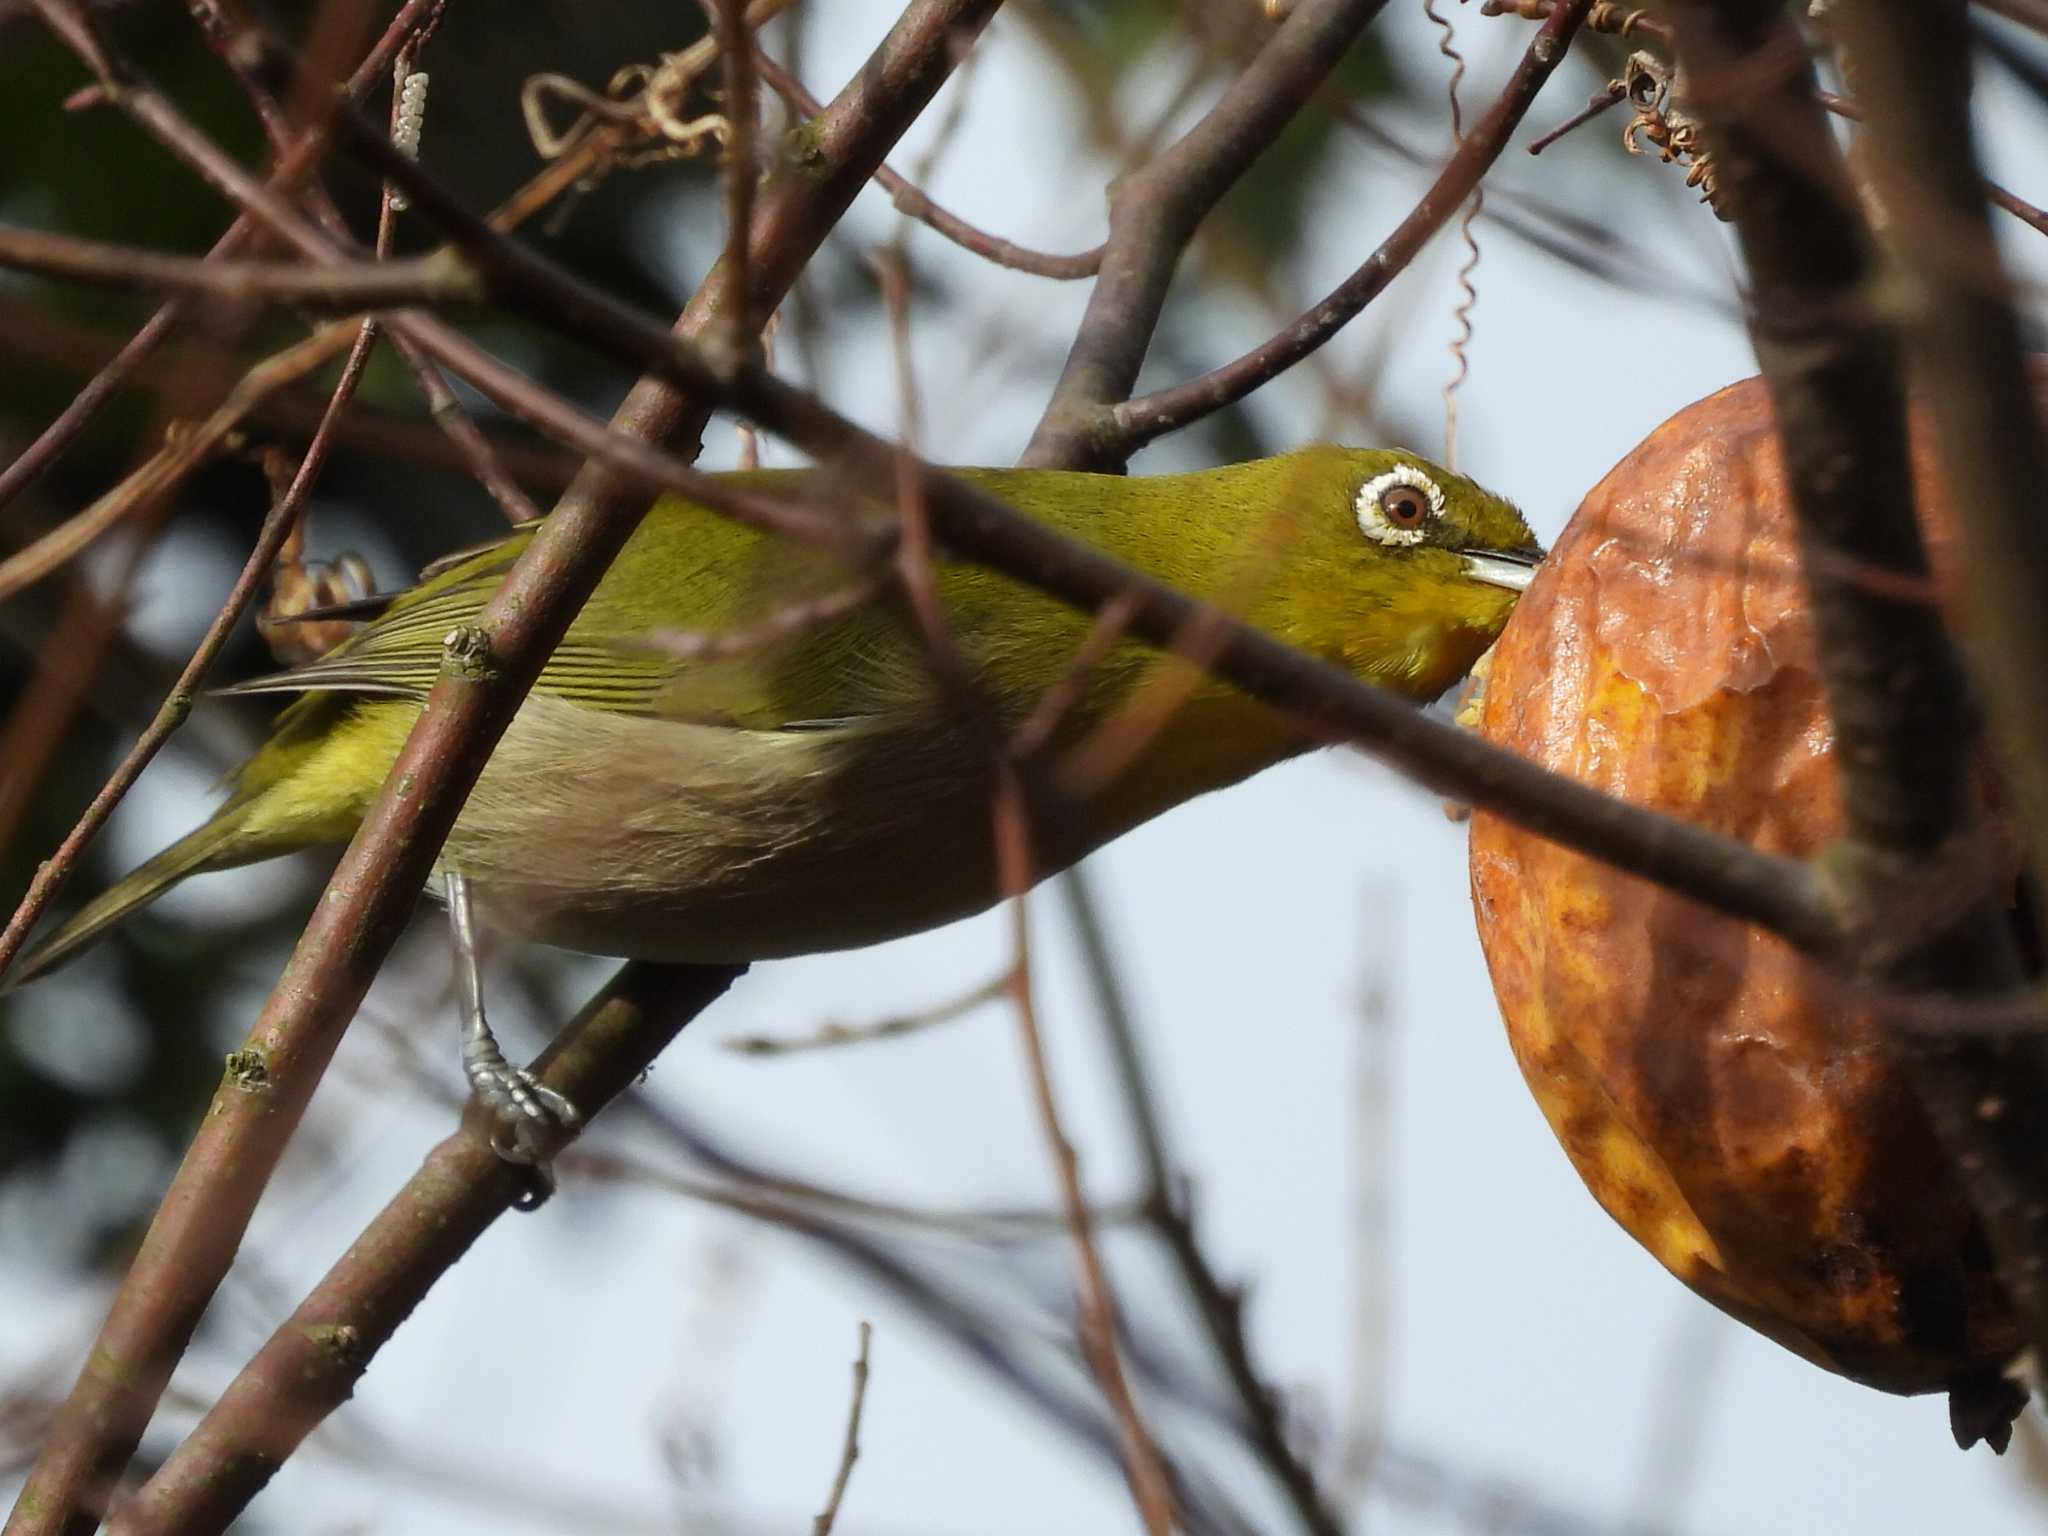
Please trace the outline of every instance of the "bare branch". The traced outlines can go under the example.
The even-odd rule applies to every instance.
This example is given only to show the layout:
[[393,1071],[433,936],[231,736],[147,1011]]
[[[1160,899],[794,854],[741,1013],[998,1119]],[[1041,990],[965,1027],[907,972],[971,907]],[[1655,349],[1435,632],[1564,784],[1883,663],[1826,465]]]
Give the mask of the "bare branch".
[[474,305],[483,298],[482,288],[459,256],[446,250],[423,258],[310,266],[300,263],[180,257],[50,233],[0,226],[0,266],[102,287],[165,290],[245,302],[274,302],[349,313],[398,306],[448,307]]
[[[490,1128],[474,1109],[461,1129],[442,1142],[219,1397],[194,1429],[132,1500],[116,1510],[111,1530],[129,1533],[227,1528],[324,1417],[345,1402],[373,1358],[441,1277],[521,1194],[522,1180],[490,1148]],[[543,1053],[535,1067],[547,1084],[594,1112],[630,1087],[682,1028],[726,991],[745,968],[635,965],[625,966]]]
[[720,1042],[725,1049],[740,1054],[765,1057],[838,1048],[915,1034],[958,1020],[1007,995],[1010,983],[1007,972],[964,993],[929,1007],[858,1023],[828,1022],[805,1034],[792,1036],[746,1035],[729,1037]]
[[1103,408],[1128,397],[1157,325],[1171,280],[1189,240],[1206,215],[1304,105],[1383,6],[1386,0],[1301,0],[1212,109],[1171,148],[1117,182],[1111,198],[1110,233],[1102,270],[1051,402],[1021,462],[1097,469],[1120,467],[1130,450],[1117,438]]
[[813,1519],[813,1536],[830,1536],[860,1452],[859,1432],[870,1368],[869,1354],[872,1331],[869,1322],[861,1321],[858,1331],[858,1354],[852,1368],[852,1393],[841,1458],[824,1507]]
[[734,358],[751,355],[759,346],[759,327],[752,308],[749,247],[752,208],[758,171],[754,152],[757,134],[756,51],[741,0],[712,0],[714,32],[723,67],[726,128],[723,184],[727,247],[721,270],[731,293],[723,300],[723,324],[710,332],[708,340],[717,353]]
[[161,449],[122,482],[53,530],[0,562],[0,601],[52,573],[112,528],[166,497],[186,475],[215,452],[226,437],[271,393],[303,377],[348,349],[356,330],[350,322],[338,322],[253,367],[205,421],[173,434]]
[[1473,194],[1559,62],[1593,0],[1561,0],[1541,27],[1496,103],[1463,141],[1419,203],[1364,264],[1291,325],[1260,347],[1198,378],[1115,406],[1106,438],[1126,452],[1241,399],[1323,345],[1380,294]]
[[[1962,668],[1937,611],[1874,582],[1842,579],[1843,570],[1863,565],[1923,582],[1929,570],[1913,504],[1897,332],[1873,313],[1871,239],[1819,102],[1802,37],[1772,0],[1687,0],[1671,7],[1694,107],[1704,122],[1752,276],[1752,337],[1774,400],[1803,548],[1823,552],[1805,571],[1820,637],[1849,836],[1825,867],[1850,929],[1852,966],[1901,986],[1995,995],[2019,984],[2019,964],[1971,795],[1975,723]],[[1896,1027],[1891,1036],[1990,1238],[2002,1280],[2035,1344],[2048,1346],[2048,1041],[1949,1041],[1937,1046]],[[1943,334],[1921,345],[1955,369],[1946,381],[1965,390],[2001,376],[2008,359],[2020,411],[2017,428],[2001,394],[2000,428],[2037,444],[2013,335],[1985,322],[1998,306],[1980,279],[1991,241],[1968,148],[1960,4],[1915,10],[1918,45],[1862,75],[1872,120],[1911,136],[1909,184],[1931,164],[1970,172],[1935,195],[1912,183],[1915,209],[1945,208],[1940,240],[1914,238],[1915,250],[1961,241],[1970,276],[1947,254],[1901,259],[1939,294],[1922,312]],[[1943,460],[1989,507],[1958,498],[1968,526],[2005,508],[2029,509],[2039,478],[2006,484],[1999,477],[2025,449],[1964,435]],[[1868,41],[1871,29],[1904,40],[1904,10],[1859,2],[1849,35],[1864,36],[1863,59],[1891,50]],[[2030,596],[2003,626],[2026,657],[2039,638],[2038,601]],[[2028,557],[2010,548],[1983,549],[1993,564],[2020,568]],[[2020,738],[2031,770],[2032,723]]]
[[[187,300],[181,296],[168,301],[30,445],[0,473],[0,508],[32,482],[70,445],[134,372],[157,348],[179,320]],[[405,0],[380,38],[346,82],[342,93],[347,100],[356,100],[374,84],[422,18],[446,0]],[[301,183],[325,152],[329,140],[321,127],[310,128],[278,165],[268,184],[281,193]],[[253,243],[260,224],[246,215],[239,217],[208,254],[214,257],[233,257]]]
[[[884,164],[876,169],[875,181],[888,191],[896,208],[908,217],[918,220],[965,250],[1003,267],[1058,280],[1071,280],[1091,276],[1099,270],[1104,246],[1069,255],[1041,252],[992,235],[964,221],[933,202],[922,189]],[[756,60],[762,79],[797,111],[814,118],[822,108],[797,79],[765,53],[759,53]]]

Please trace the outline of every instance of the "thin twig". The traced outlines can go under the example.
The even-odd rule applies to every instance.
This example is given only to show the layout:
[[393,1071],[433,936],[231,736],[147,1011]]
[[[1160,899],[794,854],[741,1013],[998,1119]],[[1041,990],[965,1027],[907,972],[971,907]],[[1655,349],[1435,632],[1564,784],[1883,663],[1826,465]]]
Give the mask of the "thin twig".
[[[984,231],[940,207],[916,184],[883,164],[875,173],[875,181],[889,193],[896,208],[969,252],[1002,267],[1057,280],[1075,280],[1097,274],[1105,247],[1101,245],[1070,255],[1038,251]],[[763,80],[804,117],[814,117],[822,108],[795,76],[762,51],[756,62]]]
[[472,475],[497,504],[509,523],[515,527],[536,520],[542,512],[512,477],[497,450],[461,404],[439,370],[410,335],[395,331],[391,337],[394,348],[406,363],[428,409],[429,417],[454,445]]
[[209,670],[241,617],[259,593],[281,548],[296,526],[307,497],[330,452],[338,422],[361,377],[375,333],[368,325],[361,329],[324,416],[285,494],[273,504],[237,580],[156,714],[55,851],[41,864],[0,938],[0,977],[4,975],[41,914],[69,877],[78,859],[150,761],[183,723]]
[[852,1392],[840,1461],[824,1507],[814,1518],[812,1536],[829,1536],[837,1517],[860,1452],[859,1434],[870,1369],[871,1324],[864,1320],[858,1326],[858,1353],[852,1367]]
[[1058,679],[1041,694],[1031,712],[1013,734],[1009,751],[1020,760],[1031,759],[1048,745],[1069,713],[1084,698],[1088,678],[1126,636],[1136,609],[1136,598],[1122,594],[1103,605],[1091,630]]
[[1080,1283],[1079,1330],[1083,1352],[1120,1425],[1125,1471],[1139,1512],[1151,1536],[1169,1536],[1174,1523],[1175,1500],[1161,1453],[1145,1424],[1125,1374],[1118,1349],[1115,1299],[1096,1245],[1089,1204],[1081,1182],[1078,1155],[1063,1127],[1036,1011],[1032,972],[1027,893],[1035,878],[1022,782],[1007,761],[998,767],[995,818],[998,882],[1010,908],[1013,957],[1008,979],[1039,1122],[1052,1153],[1057,1181],[1068,1217]]
[[1147,1226],[1163,1242],[1234,1392],[1239,1412],[1237,1426],[1285,1494],[1304,1530],[1315,1536],[1342,1536],[1344,1525],[1318,1485],[1314,1471],[1289,1440],[1279,1397],[1258,1373],[1243,1326],[1242,1295],[1220,1280],[1199,1241],[1157,1110],[1150,1070],[1085,866],[1065,871],[1057,883],[1079,941],[1096,1014],[1110,1049],[1119,1088],[1146,1183],[1142,1201]]
[[1159,320],[1174,272],[1190,239],[1208,213],[1311,97],[1381,8],[1386,0],[1301,0],[1207,114],[1170,148],[1119,180],[1112,192],[1108,249],[1055,392],[1023,458],[1026,464],[1103,469],[1118,468],[1140,440],[1118,433],[1106,407],[1129,396]]
[[298,262],[189,258],[44,232],[0,226],[0,266],[97,286],[202,294],[233,301],[279,303],[349,313],[398,306],[444,307],[474,305],[482,300],[482,290],[459,256],[444,251],[420,258],[311,266]]
[[1287,328],[1248,353],[1201,376],[1115,406],[1097,429],[1125,453],[1245,397],[1324,344],[1370,303],[1405,269],[1427,242],[1466,202],[1498,157],[1567,49],[1593,0],[1562,0],[1539,30],[1498,99],[1448,161],[1431,188],[1363,265]]
[[1115,1299],[1096,1245],[1088,1201],[1080,1181],[1078,1156],[1065,1130],[1054,1092],[1035,1005],[1026,895],[1036,880],[1028,810],[1017,765],[993,727],[994,710],[971,678],[952,637],[935,579],[936,563],[924,487],[912,468],[919,416],[908,330],[908,280],[901,262],[886,255],[876,262],[889,317],[903,424],[897,570],[938,685],[990,757],[993,789],[992,815],[998,893],[1008,900],[1014,948],[1004,985],[1014,1005],[1037,1115],[1051,1154],[1074,1249],[1080,1296],[1079,1333],[1083,1354],[1119,1426],[1124,1472],[1135,1504],[1150,1536],[1171,1536],[1175,1501],[1163,1460],[1132,1393],[1118,1347]]
[[345,321],[333,324],[251,368],[222,403],[203,422],[174,433],[151,458],[110,491],[33,543],[0,561],[0,601],[57,570],[105,533],[170,493],[190,471],[209,458],[257,405],[273,392],[300,379],[348,348],[357,328]]
[[794,1036],[742,1035],[727,1037],[720,1042],[723,1048],[735,1053],[756,1056],[778,1056],[836,1048],[917,1034],[959,1019],[1006,995],[1010,981],[1005,973],[962,994],[931,1007],[854,1024],[829,1021],[809,1033]]
[[749,254],[753,203],[757,173],[755,146],[758,125],[756,51],[741,0],[712,0],[715,33],[724,75],[726,132],[724,140],[725,164],[723,179],[726,244],[721,269],[725,286],[723,325],[709,333],[712,345],[733,359],[752,354],[759,345],[759,325],[754,314]]
[[1611,82],[1608,86],[1591,97],[1587,106],[1527,144],[1527,152],[1533,156],[1538,155],[1572,132],[1619,104],[1627,98],[1626,89],[1618,82]]
[[[70,445],[170,333],[190,300],[178,295],[162,306],[20,455],[0,473],[0,508],[41,475]],[[422,17],[445,0],[406,0],[379,39],[342,87],[345,98],[353,101],[370,89]],[[324,124],[309,128],[274,170],[269,184],[280,193],[290,190],[309,174],[327,146]],[[208,253],[212,257],[233,257],[254,242],[260,222],[245,214],[240,216]]]

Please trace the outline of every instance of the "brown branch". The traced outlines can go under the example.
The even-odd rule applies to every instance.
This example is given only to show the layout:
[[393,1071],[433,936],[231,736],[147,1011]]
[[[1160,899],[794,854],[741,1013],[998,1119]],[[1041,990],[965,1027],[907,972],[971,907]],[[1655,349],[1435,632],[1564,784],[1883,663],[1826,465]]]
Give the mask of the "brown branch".
[[1135,599],[1127,595],[1113,599],[1101,608],[1087,636],[1073,654],[1059,677],[1041,693],[1030,713],[1013,733],[1008,750],[1019,760],[1030,759],[1045,749],[1072,710],[1081,703],[1090,677],[1125,637],[1136,606]]
[[1256,349],[1200,377],[1113,407],[1098,434],[1125,453],[1207,414],[1240,400],[1319,348],[1368,305],[1410,264],[1430,238],[1463,206],[1497,159],[1565,52],[1594,0],[1563,0],[1549,14],[1495,104],[1460,145],[1422,199],[1365,263],[1295,322]]
[[1283,1490],[1303,1528],[1314,1536],[1342,1536],[1344,1525],[1318,1485],[1314,1471],[1288,1440],[1280,1399],[1259,1374],[1243,1325],[1242,1295],[1221,1282],[1199,1242],[1156,1109],[1151,1074],[1085,866],[1067,870],[1057,882],[1082,951],[1082,958],[1097,1017],[1107,1042],[1144,1177],[1141,1203],[1147,1227],[1163,1242],[1238,1400],[1246,1439]]
[[[168,301],[71,401],[54,421],[0,473],[0,508],[41,475],[75,439],[173,329],[189,300],[181,295]],[[421,18],[445,0],[406,0],[383,34],[342,88],[345,99],[356,100],[374,84]],[[280,162],[268,185],[282,194],[301,183],[326,151],[327,137],[321,128],[310,129]],[[234,256],[254,242],[260,223],[246,215],[239,217],[208,254],[215,257]]]
[[[1873,172],[1902,237],[1887,242],[1888,275],[1897,287],[1897,314],[1913,373],[1934,425],[1939,470],[1965,551],[1971,653],[2019,808],[2034,872],[2048,870],[2048,760],[2040,746],[2041,709],[2048,706],[2048,628],[2043,625],[2037,582],[2048,572],[2048,546],[2041,537],[2040,498],[2048,479],[2048,446],[2029,384],[2018,319],[1986,213],[1970,112],[1971,59],[1965,7],[1959,3],[1904,5],[1855,0],[1838,23],[1848,66],[1870,106],[1867,129]],[[1986,1045],[1921,1047],[1918,1078],[2000,1257],[1999,1271],[2036,1349],[2048,1351],[2048,1043],[2035,1037]],[[1965,974],[1956,991],[1991,991],[1996,978]]]
[[1080,1298],[1078,1326],[1081,1352],[1119,1426],[1120,1454],[1131,1496],[1150,1536],[1171,1536],[1176,1505],[1161,1453],[1137,1406],[1119,1350],[1116,1301],[1099,1254],[1078,1160],[1058,1107],[1036,1010],[1026,896],[1037,879],[1031,845],[1030,815],[1018,766],[998,732],[995,710],[955,644],[936,581],[937,548],[932,539],[927,495],[914,453],[919,417],[908,332],[908,275],[900,261],[885,258],[877,265],[890,317],[905,444],[897,450],[899,534],[897,568],[903,596],[925,645],[926,659],[941,692],[985,752],[991,775],[991,808],[997,890],[1008,901],[1014,948],[1004,982],[1015,1011],[1035,1107],[1051,1156],[1075,1256]]
[[401,332],[392,334],[393,345],[407,365],[427,407],[429,416],[453,445],[472,476],[487,491],[513,527],[532,521],[542,513],[510,474],[499,453],[459,401],[438,368],[410,336]]
[[872,1331],[870,1324],[862,1320],[858,1330],[858,1354],[852,1368],[852,1392],[841,1456],[825,1505],[813,1520],[812,1536],[829,1536],[835,1523],[860,1452],[859,1433],[870,1369],[869,1355]]
[[266,396],[304,376],[346,350],[356,332],[352,323],[338,322],[253,367],[205,421],[177,432],[137,470],[103,496],[31,544],[0,561],[0,602],[59,568],[108,531],[168,494],[188,473],[202,463]]
[[55,851],[41,864],[0,938],[0,976],[4,976],[42,912],[69,877],[79,858],[150,761],[183,723],[209,670],[241,617],[255,599],[279,553],[297,525],[302,508],[330,452],[338,424],[367,363],[375,332],[365,325],[347,359],[329,405],[286,492],[270,509],[249,555],[230,592],[154,717]]
[[[1898,331],[1875,314],[1871,240],[1817,95],[1802,38],[1773,0],[1686,0],[1671,7],[1694,109],[1703,119],[1752,278],[1751,330],[1779,423],[1802,547],[1822,554],[1805,569],[1834,725],[1848,836],[1826,861],[1826,875],[1850,923],[1849,963],[1861,973],[1908,989],[1997,994],[2019,984],[2019,967],[1973,797],[1975,721],[1962,667],[1936,609],[1840,572],[1857,564],[1922,582],[1929,571],[1913,504]],[[1896,180],[1913,233],[1897,257],[1920,302],[1910,311],[1938,425],[1969,413],[1938,398],[1937,380],[1979,402],[1995,394],[1999,441],[1968,430],[1945,441],[1943,460],[1966,528],[2020,532],[2015,548],[1991,539],[1976,558],[2020,579],[2042,568],[2034,507],[2043,465],[2011,320],[1980,279],[1992,248],[1968,138],[1961,6],[1891,7],[1860,1],[1843,9],[1875,140],[1910,170]],[[1929,1042],[1894,1027],[1890,1035],[1993,1245],[2000,1277],[2036,1346],[2048,1346],[2048,1040]],[[1994,618],[2029,665],[2041,640],[2037,592]],[[2020,764],[2030,768],[2037,717],[2027,716]],[[1943,175],[1935,197],[1917,179],[1937,165]],[[2048,671],[2022,682],[2038,702]]]
[[[1072,280],[1094,275],[1099,269],[1105,247],[1101,245],[1069,255],[1037,251],[982,230],[937,205],[921,188],[886,165],[877,168],[874,180],[890,194],[894,206],[906,216],[917,220],[958,246],[997,265],[1030,274],[1060,280]],[[763,51],[756,58],[762,79],[795,110],[807,117],[815,117],[822,107],[797,78]]]
[[445,250],[420,258],[310,266],[301,263],[182,257],[40,231],[0,225],[0,266],[99,287],[166,290],[236,301],[284,303],[346,313],[401,306],[453,307],[474,305],[482,299],[482,289],[459,256]]
[[[226,1529],[321,1420],[347,1400],[371,1360],[442,1276],[519,1196],[523,1181],[490,1149],[491,1128],[472,1110],[459,1131],[445,1139],[264,1345],[133,1499],[115,1509],[109,1532],[135,1533]],[[586,1119],[632,1085],[683,1027],[725,992],[744,967],[626,965],[535,1062],[542,1080],[586,1109]]]
[[721,271],[730,291],[722,303],[722,324],[710,331],[707,344],[720,354],[736,359],[753,354],[760,344],[760,323],[753,308],[749,274],[752,207],[758,173],[755,152],[758,123],[756,50],[741,0],[710,0],[724,80],[725,162],[723,179],[726,245]]
[[1301,0],[1208,113],[1175,144],[1116,183],[1110,201],[1109,236],[1100,274],[1051,401],[1021,462],[1090,469],[1119,469],[1128,455],[1105,408],[1128,397],[1151,341],[1180,257],[1202,220],[1308,101],[1382,7],[1386,0]]
[[[253,1209],[346,1024],[402,926],[463,799],[553,647],[645,511],[645,501],[595,469],[571,487],[475,622],[450,634],[442,676],[241,1051],[166,1195],[8,1525],[8,1536],[89,1526],[88,1498],[126,1466],[175,1363],[232,1259]],[[976,34],[999,0],[917,0],[808,138],[814,154],[772,179],[756,206],[751,294],[766,314],[900,134],[948,76],[956,39]],[[46,21],[94,71],[110,98],[262,220],[319,260],[327,244],[195,131],[127,62],[110,55],[69,0],[35,0]],[[636,384],[613,420],[620,431],[653,439],[693,432],[716,381],[694,401],[658,378]],[[416,197],[427,180],[345,104],[340,118],[396,158],[403,188]],[[677,322],[681,339],[701,333],[714,277]]]
[[727,1037],[720,1042],[722,1048],[735,1053],[760,1057],[777,1056],[832,1049],[915,1034],[958,1020],[1007,995],[1010,980],[1006,972],[972,989],[932,1006],[858,1023],[828,1021],[805,1034],[790,1036],[754,1034]]

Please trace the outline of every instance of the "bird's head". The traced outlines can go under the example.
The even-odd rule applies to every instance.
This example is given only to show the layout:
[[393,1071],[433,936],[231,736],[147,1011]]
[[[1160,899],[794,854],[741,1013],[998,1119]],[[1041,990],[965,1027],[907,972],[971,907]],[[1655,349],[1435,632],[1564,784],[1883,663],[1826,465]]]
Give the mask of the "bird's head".
[[1544,553],[1519,510],[1471,481],[1408,452],[1315,445],[1258,465],[1280,479],[1255,499],[1277,509],[1274,576],[1252,602],[1248,617],[1282,639],[1343,666],[1365,679],[1420,699],[1434,698],[1462,676],[1499,634]]

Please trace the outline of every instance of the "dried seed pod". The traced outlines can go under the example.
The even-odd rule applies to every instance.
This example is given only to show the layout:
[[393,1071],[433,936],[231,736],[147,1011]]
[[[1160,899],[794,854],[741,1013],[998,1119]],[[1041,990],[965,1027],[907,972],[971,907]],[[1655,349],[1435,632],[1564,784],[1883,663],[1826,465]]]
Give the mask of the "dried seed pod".
[[[2001,1442],[2015,1399],[1999,1373],[2023,1342],[1978,1224],[1869,1007],[1775,938],[1483,814],[1474,819],[1469,860],[1480,934],[1516,1058],[1551,1127],[1595,1198],[1663,1264],[1711,1302],[1819,1365],[1890,1392],[1951,1391],[1958,1436]],[[1841,829],[1833,740],[1798,570],[1797,538],[1767,390],[1752,378],[1679,412],[1620,463],[1582,504],[1497,645],[1479,727],[1498,744],[1602,790],[1792,857],[1810,857]],[[1949,561],[1925,447],[1916,431],[1915,466],[1937,571]]]

